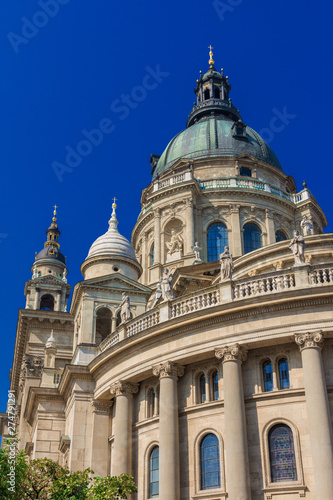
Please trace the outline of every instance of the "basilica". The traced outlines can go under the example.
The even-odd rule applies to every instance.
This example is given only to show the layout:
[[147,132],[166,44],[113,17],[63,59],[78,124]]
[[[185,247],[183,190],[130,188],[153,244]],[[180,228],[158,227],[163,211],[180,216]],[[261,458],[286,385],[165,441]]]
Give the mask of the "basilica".
[[[139,490],[131,499],[192,500],[333,500],[332,416],[333,410],[333,234],[323,232],[328,220],[305,182],[299,191],[292,176],[285,172],[274,152],[256,131],[246,124],[230,98],[231,85],[227,76],[216,70],[211,49],[208,70],[198,78],[195,89],[196,101],[184,129],[170,141],[161,155],[150,155],[152,181],[141,193],[141,211],[132,232],[131,242],[121,235],[122,207],[113,202],[111,218],[104,214],[107,231],[93,242],[81,267],[83,279],[74,286],[69,307],[71,287],[67,280],[68,264],[61,250],[56,207],[43,249],[34,258],[31,278],[25,284],[26,308],[19,310],[10,388],[16,395],[16,422],[21,446],[31,458],[48,457],[76,471],[91,467],[96,475],[131,473]],[[9,431],[6,412],[0,415],[0,432],[5,437]]]

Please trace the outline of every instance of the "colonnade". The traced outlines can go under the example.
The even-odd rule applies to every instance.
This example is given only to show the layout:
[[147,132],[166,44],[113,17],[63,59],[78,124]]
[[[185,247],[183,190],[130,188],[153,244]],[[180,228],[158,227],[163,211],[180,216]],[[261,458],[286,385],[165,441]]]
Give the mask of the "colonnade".
[[[301,349],[308,420],[317,497],[323,499],[330,498],[333,487],[333,472],[332,429],[321,352],[323,342],[321,333],[296,335],[295,340]],[[216,349],[215,356],[223,362],[226,473],[226,488],[229,500],[250,500],[251,498],[245,410],[241,364],[246,360],[247,354],[245,349],[238,344]],[[177,380],[184,374],[184,367],[170,360],[153,368],[153,374],[160,378],[159,449],[159,500],[180,500],[178,403]],[[121,381],[111,386],[111,391],[116,397],[116,412],[114,422],[114,444],[111,468],[112,475],[131,472],[132,409],[131,405],[132,395],[138,391],[138,385]]]

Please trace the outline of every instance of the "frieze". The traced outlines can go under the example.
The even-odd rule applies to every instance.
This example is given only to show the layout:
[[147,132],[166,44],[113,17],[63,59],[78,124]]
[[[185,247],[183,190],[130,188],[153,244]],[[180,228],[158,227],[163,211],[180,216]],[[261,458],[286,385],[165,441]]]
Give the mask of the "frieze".
[[216,349],[215,352],[215,356],[219,359],[221,359],[223,363],[229,361],[237,361],[241,363],[247,360],[247,351],[241,346],[237,343],[235,345],[228,347],[228,346],[221,348]]
[[177,363],[174,363],[170,361],[166,362],[161,364],[157,366],[153,367],[153,375],[160,378],[160,379],[163,378],[167,377],[176,378],[183,376],[185,368]]
[[299,346],[301,352],[303,349],[312,348],[318,348],[321,350],[323,347],[324,343],[323,339],[323,335],[321,331],[313,333],[311,333],[300,334],[295,335],[295,341],[298,346]]
[[139,388],[139,384],[133,383],[131,382],[119,381],[110,386],[110,390],[111,394],[113,394],[117,396],[124,395],[126,396],[135,394],[137,393]]

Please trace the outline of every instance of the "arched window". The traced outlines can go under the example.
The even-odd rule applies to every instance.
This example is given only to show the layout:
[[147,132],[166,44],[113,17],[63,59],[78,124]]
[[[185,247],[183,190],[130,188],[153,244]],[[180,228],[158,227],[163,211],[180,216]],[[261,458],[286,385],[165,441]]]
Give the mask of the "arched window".
[[208,227],[207,236],[207,244],[208,260],[209,262],[218,260],[220,255],[224,250],[226,245],[228,247],[228,236],[227,227],[222,223],[213,223]]
[[112,314],[110,310],[107,308],[103,307],[99,309],[98,310],[96,316],[96,339],[95,341],[97,345],[101,343],[111,332],[111,320]]
[[54,311],[54,298],[53,296],[49,294],[46,294],[42,296],[40,302],[40,308],[41,310],[45,310]]
[[207,88],[204,92],[204,100],[209,100],[210,98],[210,90],[208,89]]
[[209,434],[204,437],[201,443],[200,449],[201,469],[201,489],[204,490],[218,488],[220,487],[220,468],[219,449],[219,445],[218,438],[213,434]]
[[219,398],[218,378],[218,373],[219,372],[215,371],[211,374],[212,393],[212,399],[213,401],[217,401]]
[[215,88],[214,91],[214,96],[216,99],[220,99],[220,92],[219,88]]
[[153,449],[150,455],[149,464],[149,498],[159,497],[159,447],[157,446],[153,448]]
[[206,386],[205,375],[203,374],[199,377],[198,382],[199,380],[199,385],[198,390],[199,388],[198,394],[198,402],[200,403],[204,403],[206,400]]
[[280,482],[297,480],[297,473],[295,455],[292,430],[286,424],[277,424],[270,430],[268,438],[269,442],[270,465],[271,473],[271,482]]
[[154,416],[155,412],[155,392],[153,388],[151,388],[148,390],[147,399],[147,418],[150,418]]
[[244,254],[245,254],[252,251],[262,247],[262,236],[260,228],[255,224],[253,223],[247,223],[244,227],[243,235],[244,247]]
[[264,391],[269,392],[273,390],[273,377],[272,366],[271,361],[268,360],[264,362],[262,367],[263,369]]
[[278,230],[279,231],[276,231],[275,235],[276,239],[276,242],[278,242],[287,240],[287,237],[283,231]]
[[287,359],[283,358],[278,361],[279,380],[280,384],[280,389],[287,389],[290,387],[289,374],[288,362]]
[[150,266],[154,265],[155,260],[154,259],[154,245],[153,243],[150,249],[149,260],[149,264]]

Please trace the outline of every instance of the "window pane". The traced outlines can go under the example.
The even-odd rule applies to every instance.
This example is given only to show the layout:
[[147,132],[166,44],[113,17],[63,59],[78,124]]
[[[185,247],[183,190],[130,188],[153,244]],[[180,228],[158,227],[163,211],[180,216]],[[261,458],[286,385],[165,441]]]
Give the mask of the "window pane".
[[225,246],[228,246],[228,235],[226,226],[222,223],[214,223],[209,226],[207,234],[207,244],[208,262],[219,260],[220,254],[224,252]]
[[201,444],[201,489],[207,489],[216,488],[220,487],[220,473],[219,450],[219,445],[218,440],[216,436],[212,434],[208,434],[203,440]]
[[212,377],[212,382],[213,396],[213,400],[218,400],[219,398],[218,380],[218,374],[217,372],[213,372]]
[[276,231],[276,242],[278,242],[287,240],[287,238],[285,234],[281,231]]
[[270,361],[266,361],[263,365],[264,388],[265,392],[268,392],[273,390],[273,381],[272,366]]
[[297,474],[293,438],[292,431],[287,425],[279,424],[272,428],[269,434],[269,448],[270,454],[271,478],[272,482],[292,481],[297,479]]
[[244,252],[245,254],[252,251],[262,247],[262,237],[260,228],[255,224],[251,223],[249,223],[244,226],[243,238],[244,242]]
[[200,396],[199,401],[200,403],[204,403],[206,400],[206,395],[205,380],[205,376],[201,374],[199,382],[200,384]]
[[280,384],[280,388],[283,389],[287,389],[290,387],[289,376],[288,361],[285,359],[280,359],[278,364],[279,370]]
[[152,451],[150,455],[149,468],[149,493],[150,491],[149,497],[151,498],[160,496],[159,495],[159,447],[155,447]]

